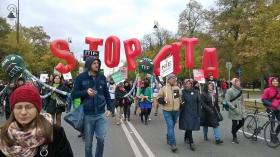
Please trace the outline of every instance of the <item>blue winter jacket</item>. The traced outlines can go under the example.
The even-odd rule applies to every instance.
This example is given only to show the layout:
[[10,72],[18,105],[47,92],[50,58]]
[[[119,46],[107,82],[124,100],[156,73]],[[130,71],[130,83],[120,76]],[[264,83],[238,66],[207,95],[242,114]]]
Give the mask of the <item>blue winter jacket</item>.
[[[74,99],[77,98],[81,98],[81,104],[84,105],[84,114],[87,115],[99,115],[104,113],[105,111],[105,105],[107,105],[107,109],[111,111],[112,111],[112,104],[109,92],[107,85],[106,78],[103,74],[99,73],[98,72],[96,76],[91,75],[89,71],[90,70],[86,70],[86,71],[80,74],[76,79],[74,83],[74,88],[71,94]],[[97,59],[91,57],[86,60],[86,69],[89,69],[94,60],[96,60]],[[87,94],[88,87],[89,88],[91,88],[97,91],[96,95],[92,97]],[[98,58],[99,63],[101,64],[100,60]]]

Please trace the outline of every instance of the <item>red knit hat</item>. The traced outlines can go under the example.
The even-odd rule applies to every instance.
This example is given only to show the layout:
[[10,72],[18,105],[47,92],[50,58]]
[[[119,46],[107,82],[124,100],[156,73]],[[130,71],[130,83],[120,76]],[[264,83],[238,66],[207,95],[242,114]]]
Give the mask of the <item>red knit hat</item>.
[[12,111],[13,109],[15,104],[19,102],[28,102],[32,103],[37,109],[39,113],[40,112],[42,108],[42,100],[39,93],[38,89],[35,86],[31,85],[23,85],[18,88],[11,94],[10,99],[10,107]]

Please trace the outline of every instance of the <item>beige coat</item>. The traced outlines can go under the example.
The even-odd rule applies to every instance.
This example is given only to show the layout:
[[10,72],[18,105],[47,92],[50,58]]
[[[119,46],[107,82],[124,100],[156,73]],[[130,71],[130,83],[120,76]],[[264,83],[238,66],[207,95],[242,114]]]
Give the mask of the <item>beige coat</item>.
[[[179,111],[181,102],[182,91],[180,89],[177,85],[173,86],[172,87],[169,83],[165,86],[164,86],[161,88],[157,97],[157,99],[161,97],[166,98],[167,103],[163,105],[162,106],[163,110],[168,111]],[[179,93],[179,95],[176,94]]]

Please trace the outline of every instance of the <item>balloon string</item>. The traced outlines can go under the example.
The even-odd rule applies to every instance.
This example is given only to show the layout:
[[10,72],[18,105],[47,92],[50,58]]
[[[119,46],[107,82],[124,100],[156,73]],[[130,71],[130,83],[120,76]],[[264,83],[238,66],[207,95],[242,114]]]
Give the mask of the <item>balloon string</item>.
[[44,95],[40,95],[41,98],[44,99],[50,96],[51,96],[52,92],[50,92]]
[[9,86],[6,85],[0,92],[0,97],[2,95],[7,88]]
[[134,90],[136,86],[137,82],[136,79],[133,84],[133,86],[131,90],[125,95],[123,96],[126,97],[131,95],[131,94]]
[[70,93],[57,89],[56,88],[49,85],[45,83],[44,83],[37,78],[33,75],[32,76],[31,72],[26,69],[23,71],[30,77],[31,77],[32,80],[42,85],[43,85],[48,88],[55,92],[63,95],[68,95],[66,96],[70,95]]

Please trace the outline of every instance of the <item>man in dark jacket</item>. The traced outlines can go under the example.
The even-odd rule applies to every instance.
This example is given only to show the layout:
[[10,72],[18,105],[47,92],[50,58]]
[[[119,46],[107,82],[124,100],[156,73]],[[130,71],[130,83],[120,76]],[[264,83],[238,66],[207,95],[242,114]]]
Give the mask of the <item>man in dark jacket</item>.
[[[101,62],[98,58],[92,57],[88,57],[85,65],[86,71],[80,74],[76,79],[74,84],[74,88],[72,92],[73,98],[81,98],[82,105],[84,105],[84,110],[85,118],[84,122],[85,126],[84,125],[85,147],[85,157],[93,157],[92,150],[92,143],[94,133],[97,140],[97,144],[96,148],[95,157],[102,157],[104,148],[104,139],[106,135],[107,125],[107,121],[106,117],[108,117],[112,110],[112,105],[111,101],[110,96],[106,82],[106,78],[103,74],[99,73]],[[107,106],[107,110],[105,113],[105,103]]]

